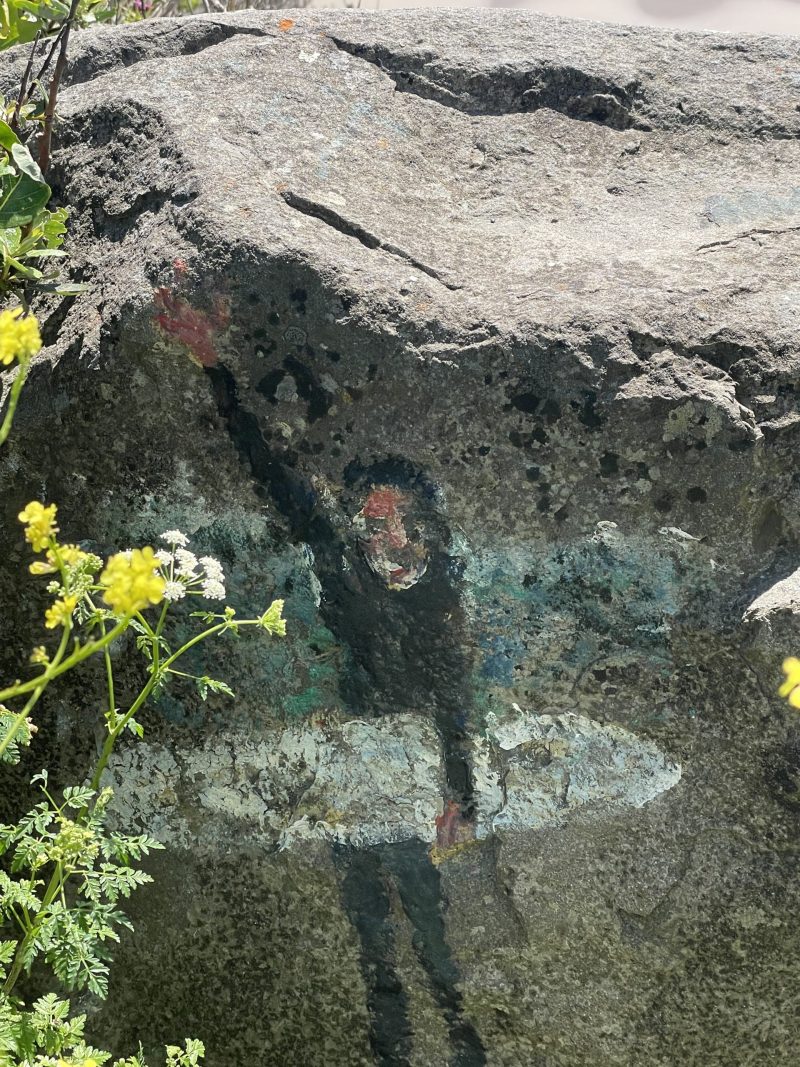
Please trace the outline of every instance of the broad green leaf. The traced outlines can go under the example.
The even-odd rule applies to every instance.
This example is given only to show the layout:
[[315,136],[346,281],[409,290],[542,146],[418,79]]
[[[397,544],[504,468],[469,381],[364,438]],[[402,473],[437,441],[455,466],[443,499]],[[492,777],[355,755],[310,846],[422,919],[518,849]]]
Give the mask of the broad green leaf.
[[9,125],[4,121],[0,120],[0,144],[4,148],[10,151],[14,145],[19,144],[19,139]]
[[19,258],[43,258],[66,257],[67,253],[61,249],[49,248],[34,248],[21,254]]
[[[35,181],[46,186],[46,182],[38,165],[33,159],[29,151],[26,146],[18,143],[12,145],[11,150],[11,154],[14,161],[20,172],[26,175]],[[49,186],[48,188],[48,200],[49,198]]]
[[12,266],[17,274],[30,279],[38,279],[43,277],[42,272],[32,267],[25,265],[18,259],[12,256],[5,256],[6,262]]
[[0,228],[5,229],[28,224],[46,204],[50,197],[51,193],[49,186],[42,182],[34,180],[23,172],[0,202]]
[[47,292],[62,296],[75,296],[85,292],[90,288],[86,283],[73,283],[67,282],[61,283],[54,281],[41,284],[37,286],[37,290],[41,292]]

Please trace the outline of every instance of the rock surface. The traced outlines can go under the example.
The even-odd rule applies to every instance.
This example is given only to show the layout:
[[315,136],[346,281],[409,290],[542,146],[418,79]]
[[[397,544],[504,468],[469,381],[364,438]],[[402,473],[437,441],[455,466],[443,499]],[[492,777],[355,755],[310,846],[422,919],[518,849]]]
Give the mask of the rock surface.
[[[153,828],[171,843],[135,906],[138,932],[120,947],[111,1000],[91,1017],[96,1036],[122,1051],[197,1034],[207,1042],[209,1066],[634,1067],[781,1065],[798,1061],[800,727],[776,696],[781,657],[798,651],[796,578],[800,488],[795,457],[800,417],[800,40],[632,30],[513,12],[300,12],[171,19],[77,35],[53,159],[56,194],[72,207],[73,264],[89,293],[42,309],[48,342],[0,465],[3,602],[19,595],[24,552],[13,515],[33,495],[60,501],[64,535],[123,547],[177,526],[226,564],[232,601],[245,613],[284,595],[291,632],[284,643],[247,641],[203,652],[196,669],[233,681],[236,702],[173,688],[148,713],[146,742],[122,751],[112,771],[121,819]],[[48,705],[64,776],[86,764],[86,705],[93,679]],[[21,612],[3,636],[6,669],[41,637]],[[9,88],[25,57],[9,56],[0,77]]]

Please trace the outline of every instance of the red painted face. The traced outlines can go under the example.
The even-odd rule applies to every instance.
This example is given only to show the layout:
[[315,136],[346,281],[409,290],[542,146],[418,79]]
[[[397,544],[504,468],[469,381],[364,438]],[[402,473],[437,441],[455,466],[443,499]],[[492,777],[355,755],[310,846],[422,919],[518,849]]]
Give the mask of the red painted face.
[[412,509],[412,503],[408,496],[393,486],[378,486],[371,490],[361,510],[355,517],[354,523],[365,558],[372,571],[383,580],[390,589],[401,590],[410,588],[418,582],[427,568],[428,552],[418,530],[413,528],[411,537],[407,529],[407,515]]
[[405,500],[404,496],[396,488],[375,488],[369,495],[361,513],[368,518],[394,519],[402,515],[401,507]]

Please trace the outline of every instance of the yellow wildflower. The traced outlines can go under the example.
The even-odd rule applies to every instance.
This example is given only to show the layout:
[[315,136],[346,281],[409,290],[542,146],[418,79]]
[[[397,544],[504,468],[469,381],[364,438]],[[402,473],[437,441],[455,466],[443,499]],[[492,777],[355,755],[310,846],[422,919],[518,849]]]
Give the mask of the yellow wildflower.
[[46,575],[54,573],[57,569],[59,557],[62,564],[68,567],[73,567],[83,560],[88,558],[88,554],[79,549],[76,545],[70,544],[58,545],[57,552],[48,549],[46,556],[46,561],[36,561],[29,566],[29,570],[32,575]]
[[[75,544],[63,544],[58,546],[58,552],[63,563],[67,566],[74,566],[83,560],[87,558],[88,554],[79,549]],[[56,563],[56,555],[52,551],[47,554],[48,561],[54,564]]]
[[33,550],[39,552],[48,547],[50,538],[58,532],[58,528],[55,523],[57,509],[56,505],[45,506],[36,501],[31,501],[18,516],[19,520],[26,524],[25,537],[31,543]]
[[41,349],[42,344],[37,321],[32,315],[23,316],[23,309],[18,307],[0,313],[0,365],[10,365],[16,359],[27,361]]
[[66,596],[55,601],[53,605],[46,610],[45,617],[45,626],[49,629],[53,629],[60,625],[66,625],[77,604],[77,598],[73,596]]
[[44,561],[36,561],[29,565],[29,571],[32,575],[37,576],[46,575],[54,573],[56,569],[52,564]]
[[42,665],[46,666],[50,662],[48,653],[45,646],[38,646],[34,648],[29,658],[30,665]]
[[779,696],[789,699],[788,701],[793,707],[800,708],[800,659],[793,657],[789,657],[783,663],[783,670],[786,675],[786,679],[779,690]]
[[142,549],[135,549],[128,553],[118,553],[109,559],[100,577],[100,583],[104,588],[103,599],[117,615],[131,615],[151,605],[157,604],[163,599],[166,586],[165,580],[157,573],[158,561],[152,548],[146,547]]

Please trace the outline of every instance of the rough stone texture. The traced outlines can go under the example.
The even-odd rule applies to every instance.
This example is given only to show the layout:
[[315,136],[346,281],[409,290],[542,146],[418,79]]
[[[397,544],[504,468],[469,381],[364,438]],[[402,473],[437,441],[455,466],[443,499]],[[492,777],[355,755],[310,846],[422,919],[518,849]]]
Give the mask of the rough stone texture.
[[[40,493],[60,501],[64,534],[108,549],[179,525],[227,565],[232,602],[246,613],[283,594],[291,628],[285,643],[249,640],[197,653],[196,668],[234,681],[236,702],[173,688],[148,712],[146,744],[122,752],[113,770],[121,818],[152,826],[172,843],[136,904],[138,932],[121,946],[111,1000],[91,1018],[96,1034],[123,1049],[197,1033],[209,1044],[209,1067],[258,1064],[538,1067],[766,1067],[798,1061],[800,728],[776,695],[781,656],[798,650],[796,578],[800,501],[795,455],[800,423],[800,40],[632,30],[510,12],[301,12],[166,20],[79,36],[61,110],[53,174],[59,196],[73,207],[73,266],[91,288],[84,298],[41,308],[51,348],[38,366],[0,470],[1,596],[16,595],[24,551],[13,520],[21,502]],[[92,676],[48,703],[63,776],[85,766]],[[40,636],[22,616],[4,636],[4,655],[25,650]],[[22,57],[8,57],[0,81],[10,86]]]

